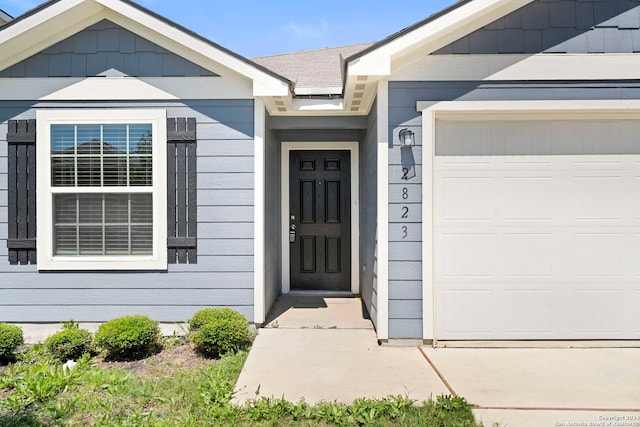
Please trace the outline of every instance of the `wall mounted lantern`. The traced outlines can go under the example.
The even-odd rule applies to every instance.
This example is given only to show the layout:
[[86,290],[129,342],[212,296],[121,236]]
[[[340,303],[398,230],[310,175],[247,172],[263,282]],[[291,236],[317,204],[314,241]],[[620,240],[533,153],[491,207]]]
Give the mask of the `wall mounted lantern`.
[[400,130],[399,135],[400,142],[402,146],[414,146],[415,144],[415,133],[407,128],[403,128],[405,129]]
[[413,147],[415,144],[415,133],[407,128],[400,129],[399,135],[401,156],[402,170],[402,174],[401,179],[407,181],[416,177],[416,164],[413,152]]

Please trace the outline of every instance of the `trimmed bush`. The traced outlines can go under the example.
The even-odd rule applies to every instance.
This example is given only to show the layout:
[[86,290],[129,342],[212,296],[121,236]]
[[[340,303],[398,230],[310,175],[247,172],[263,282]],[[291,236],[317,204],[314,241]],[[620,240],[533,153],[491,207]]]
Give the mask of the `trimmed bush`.
[[24,343],[23,332],[20,327],[4,323],[0,323],[0,359],[8,359],[13,357],[13,354],[18,347]]
[[69,322],[63,325],[63,330],[56,333],[48,338],[45,342],[45,347],[50,354],[63,361],[72,360],[77,360],[87,353],[91,353],[92,349],[92,337],[90,332],[84,329],[80,329],[77,323]]
[[99,327],[95,336],[95,343],[97,347],[105,351],[108,357],[115,359],[133,359],[146,357],[151,354],[160,346],[161,338],[158,322],[153,320],[146,316],[140,315],[134,316],[126,316],[110,320]]
[[190,330],[190,338],[195,346],[197,351],[207,357],[217,357],[231,351],[235,351],[245,344],[249,341],[248,319],[240,313],[229,308],[209,308],[198,311],[189,322]]

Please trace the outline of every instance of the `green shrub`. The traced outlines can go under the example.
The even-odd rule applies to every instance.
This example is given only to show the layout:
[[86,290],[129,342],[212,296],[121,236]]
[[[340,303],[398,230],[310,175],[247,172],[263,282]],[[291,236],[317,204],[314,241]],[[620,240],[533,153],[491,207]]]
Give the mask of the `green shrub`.
[[4,323],[0,323],[0,359],[4,359],[11,358],[15,350],[24,343],[23,332],[20,327]]
[[235,351],[249,341],[249,335],[248,322],[247,318],[240,313],[229,308],[209,308],[198,311],[189,322],[190,330],[190,339],[195,345],[197,351],[202,354],[209,357],[217,357],[231,351]]
[[134,316],[126,316],[110,320],[99,327],[95,336],[95,343],[97,347],[107,352],[107,356],[114,359],[129,359],[142,358],[148,356],[160,346],[161,338],[158,322],[151,319],[146,316],[138,315]]
[[90,332],[84,329],[80,329],[77,323],[69,322],[63,325],[63,330],[56,333],[48,338],[45,342],[45,346],[48,352],[55,357],[63,361],[70,360],[77,360],[85,354],[92,352],[92,337]]

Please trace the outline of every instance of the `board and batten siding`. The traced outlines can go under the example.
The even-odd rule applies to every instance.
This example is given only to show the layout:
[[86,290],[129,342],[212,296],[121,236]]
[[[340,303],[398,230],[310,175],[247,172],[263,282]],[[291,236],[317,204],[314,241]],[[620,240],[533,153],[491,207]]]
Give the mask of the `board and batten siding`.
[[[126,314],[145,314],[161,321],[179,321],[189,319],[196,310],[209,306],[229,306],[238,310],[252,320],[254,311],[254,261],[254,177],[253,164],[254,100],[204,100],[183,102],[65,103],[0,103],[0,321],[15,322],[53,322],[73,319],[77,321],[103,321]],[[166,272],[39,272],[36,265],[9,265],[6,243],[8,234],[7,215],[7,122],[11,119],[33,119],[38,108],[165,108],[169,117],[195,117],[197,124],[197,149],[198,255],[197,264],[170,264]]]

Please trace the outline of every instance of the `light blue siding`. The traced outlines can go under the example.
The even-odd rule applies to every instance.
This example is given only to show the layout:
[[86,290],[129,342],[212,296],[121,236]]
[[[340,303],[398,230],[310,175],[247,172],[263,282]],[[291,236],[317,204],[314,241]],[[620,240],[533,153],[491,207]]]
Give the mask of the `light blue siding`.
[[[52,322],[73,319],[77,321],[104,321],[123,314],[147,314],[161,321],[186,320],[197,310],[206,306],[231,306],[253,319],[254,257],[253,100],[212,100],[210,101],[154,103],[14,103],[0,102],[0,246],[0,321],[21,322]],[[168,117],[196,117],[198,140],[198,264],[169,265],[167,272],[56,272],[38,273],[36,266],[10,266],[6,255],[7,223],[7,151],[6,137],[8,120],[34,118],[37,108],[166,108]]]

